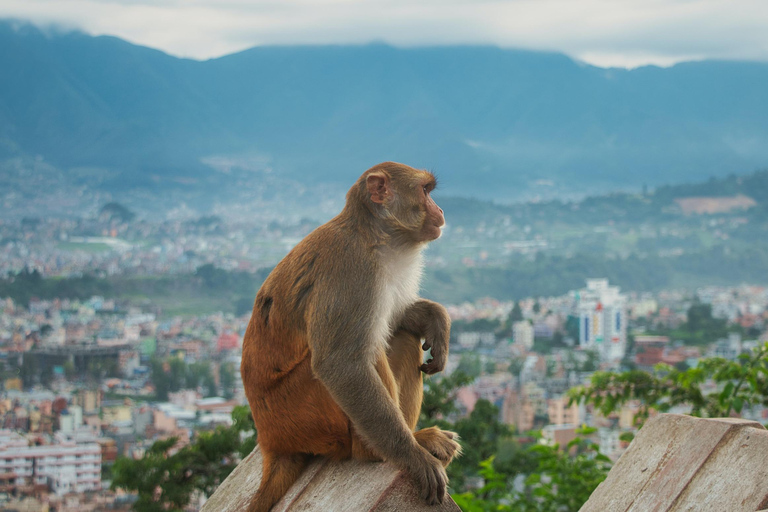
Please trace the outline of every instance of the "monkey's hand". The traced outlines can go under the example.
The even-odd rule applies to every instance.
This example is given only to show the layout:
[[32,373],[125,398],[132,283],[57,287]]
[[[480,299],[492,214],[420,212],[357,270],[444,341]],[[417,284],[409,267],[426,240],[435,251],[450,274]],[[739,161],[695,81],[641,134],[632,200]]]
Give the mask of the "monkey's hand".
[[413,478],[422,498],[430,505],[442,503],[446,494],[448,479],[442,463],[425,449],[418,445],[418,449],[413,457],[408,460],[405,469],[408,474]]
[[423,350],[430,350],[430,359],[420,366],[421,371],[430,375],[442,371],[445,367],[449,350],[450,330],[451,321],[446,309],[440,304],[424,299],[420,299],[411,305],[404,314],[401,327],[424,340],[422,346]]
[[423,350],[430,350],[430,358],[420,366],[420,370],[426,374],[431,375],[441,371],[444,369],[447,361],[447,343],[438,342],[425,338],[425,339],[422,345]]
[[424,326],[422,333],[424,341],[421,349],[430,351],[430,358],[420,368],[423,372],[429,375],[442,371],[445,367],[448,355],[450,338],[450,318],[446,310],[442,305],[428,301],[424,301],[426,308],[426,313],[423,320]]

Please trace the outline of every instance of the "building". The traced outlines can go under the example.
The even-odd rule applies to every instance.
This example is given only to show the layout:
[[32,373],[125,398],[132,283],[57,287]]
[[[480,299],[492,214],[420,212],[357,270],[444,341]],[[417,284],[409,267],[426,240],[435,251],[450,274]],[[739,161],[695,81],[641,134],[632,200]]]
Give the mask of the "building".
[[572,424],[566,424],[564,425],[548,425],[542,428],[541,432],[543,440],[550,445],[557,445],[561,450],[565,450],[570,442],[574,440],[577,436],[576,432],[577,426]]
[[224,332],[218,337],[217,342],[217,351],[220,352],[226,350],[236,350],[241,346],[240,338],[237,334],[229,332]]
[[521,344],[528,350],[532,350],[534,339],[534,331],[533,327],[529,321],[525,320],[513,323],[513,339],[515,343]]
[[547,401],[547,412],[550,424],[555,425],[578,425],[584,422],[585,414],[582,406],[576,403],[569,405],[569,398],[564,397],[552,398]]
[[626,350],[626,296],[620,294],[619,288],[615,286],[609,286],[608,279],[588,279],[586,288],[575,292],[576,306],[579,319],[579,345],[584,349],[597,350],[603,361],[619,360],[624,357]]
[[101,449],[94,439],[73,439],[58,437],[57,444],[37,446],[29,446],[27,439],[12,431],[0,430],[0,487],[9,491],[21,487],[33,488],[37,486],[45,486],[58,495],[62,495],[72,492],[79,493],[101,490]]
[[457,336],[457,342],[462,348],[469,349],[474,349],[479,345],[494,346],[496,343],[496,338],[494,332],[460,332]]

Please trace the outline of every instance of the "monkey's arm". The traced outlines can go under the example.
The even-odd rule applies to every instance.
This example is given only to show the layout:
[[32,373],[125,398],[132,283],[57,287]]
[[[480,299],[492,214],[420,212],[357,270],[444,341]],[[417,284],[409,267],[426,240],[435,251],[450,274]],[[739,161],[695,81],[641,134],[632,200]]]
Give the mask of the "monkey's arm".
[[341,301],[321,306],[311,316],[308,332],[313,372],[325,385],[334,399],[349,417],[356,431],[377,453],[412,475],[417,481],[422,492],[422,497],[430,503],[442,502],[448,478],[438,460],[418,444],[396,404],[387,391],[375,368],[376,358],[380,356],[374,348],[382,342],[371,339],[373,335],[370,323],[371,313],[362,310],[361,301]]
[[446,309],[438,303],[424,299],[420,299],[410,306],[404,314],[400,327],[425,340],[422,346],[424,350],[431,349],[431,358],[425,363],[421,365],[421,370],[430,375],[443,370],[446,364],[449,348],[451,321]]

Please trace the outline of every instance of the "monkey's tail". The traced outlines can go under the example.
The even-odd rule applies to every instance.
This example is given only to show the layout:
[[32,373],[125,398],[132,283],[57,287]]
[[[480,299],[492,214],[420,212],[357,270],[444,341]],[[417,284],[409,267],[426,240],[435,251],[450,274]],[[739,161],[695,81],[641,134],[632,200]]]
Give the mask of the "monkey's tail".
[[308,461],[308,454],[277,454],[262,450],[262,476],[261,483],[257,492],[250,502],[247,512],[268,512],[272,507],[288,490],[291,486],[300,476]]

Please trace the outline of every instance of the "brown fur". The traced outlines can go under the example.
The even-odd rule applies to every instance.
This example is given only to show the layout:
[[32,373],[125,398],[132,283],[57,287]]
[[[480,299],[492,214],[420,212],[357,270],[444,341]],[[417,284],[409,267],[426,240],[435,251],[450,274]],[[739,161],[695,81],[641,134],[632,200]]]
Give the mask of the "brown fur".
[[[428,504],[442,501],[448,483],[444,468],[460,450],[455,434],[434,428],[414,432],[422,401],[422,371],[432,374],[443,369],[447,357],[450,320],[442,305],[399,292],[394,304],[402,304],[404,309],[387,309],[379,294],[390,285],[386,259],[411,253],[439,236],[443,213],[428,194],[436,184],[432,174],[390,161],[367,170],[347,194],[347,203],[341,214],[308,235],[275,268],[257,294],[252,316],[244,339],[241,371],[264,459],[262,483],[251,504],[248,512],[267,512],[299,476],[309,455],[323,455],[336,459],[388,460],[411,475]],[[387,324],[393,329],[387,340],[376,340]],[[421,338],[424,350],[431,349],[432,359],[423,364]]]

